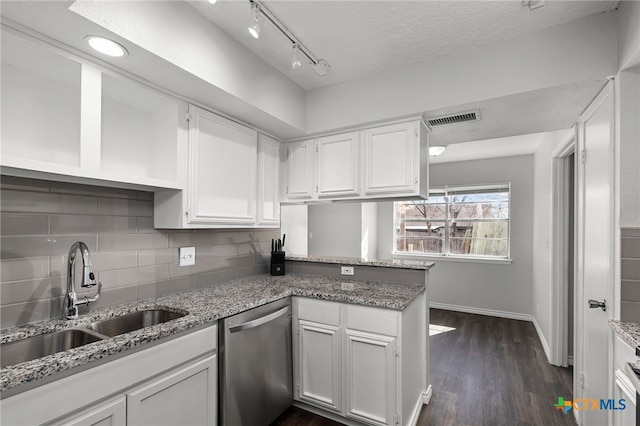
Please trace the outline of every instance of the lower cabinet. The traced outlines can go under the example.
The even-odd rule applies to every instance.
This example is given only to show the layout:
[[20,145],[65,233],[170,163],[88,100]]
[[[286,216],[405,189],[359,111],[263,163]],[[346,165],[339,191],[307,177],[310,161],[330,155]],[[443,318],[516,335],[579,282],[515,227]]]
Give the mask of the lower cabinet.
[[[293,344],[295,399],[305,407],[314,407],[340,418],[377,426],[415,423],[426,394],[427,371],[426,360],[426,303],[422,294],[404,312],[296,297],[293,302],[294,308],[293,314],[294,328]],[[405,357],[401,356],[403,343],[407,349]]]
[[636,398],[636,391],[630,379],[626,370],[626,363],[631,362],[636,362],[635,350],[618,336],[614,337],[614,370],[613,374],[614,382],[614,398],[617,409],[613,410],[612,417],[612,424],[615,426],[636,426],[636,406],[639,402]]
[[215,325],[168,341],[63,378],[45,384],[1,400],[2,424],[12,425],[32,425],[37,424],[78,426],[101,425],[155,426],[170,425],[217,425],[217,326]]
[[75,416],[62,422],[62,426],[95,426],[126,425],[126,398],[122,396],[113,401],[98,405],[81,414]]

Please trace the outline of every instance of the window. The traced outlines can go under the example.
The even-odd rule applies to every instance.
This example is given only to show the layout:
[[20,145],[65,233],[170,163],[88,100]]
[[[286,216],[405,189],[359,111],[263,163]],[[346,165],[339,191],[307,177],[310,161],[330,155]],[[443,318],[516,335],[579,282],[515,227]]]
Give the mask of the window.
[[461,257],[508,258],[510,249],[509,224],[510,184],[486,186],[471,186],[461,187],[449,186],[443,189],[430,191],[429,200],[419,200],[398,202],[394,202],[394,254],[404,254]]

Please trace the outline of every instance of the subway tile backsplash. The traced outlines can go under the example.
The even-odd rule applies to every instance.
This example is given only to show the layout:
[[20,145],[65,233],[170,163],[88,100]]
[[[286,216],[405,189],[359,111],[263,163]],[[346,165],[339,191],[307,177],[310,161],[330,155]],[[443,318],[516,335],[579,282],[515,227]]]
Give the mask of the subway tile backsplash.
[[[91,251],[92,262],[98,279],[103,282],[102,296],[89,309],[107,306],[216,284],[237,278],[267,273],[271,238],[278,238],[279,230],[157,230],[153,228],[153,193],[121,189],[3,176],[0,180],[1,243],[0,262],[0,328],[59,317],[66,284],[67,255],[72,242],[83,240]],[[196,246],[196,265],[184,267],[178,266],[178,248],[182,246]],[[91,294],[96,290],[80,291],[76,286],[78,294]]]
[[621,312],[620,319],[623,321],[640,323],[640,228],[621,228]]

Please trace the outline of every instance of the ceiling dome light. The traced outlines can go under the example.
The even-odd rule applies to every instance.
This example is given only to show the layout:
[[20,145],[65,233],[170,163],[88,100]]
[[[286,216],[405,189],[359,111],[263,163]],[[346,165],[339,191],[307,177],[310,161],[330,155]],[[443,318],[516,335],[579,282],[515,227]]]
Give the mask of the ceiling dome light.
[[97,36],[88,36],[83,40],[91,47],[95,50],[103,54],[113,57],[123,57],[127,55],[128,51],[121,45],[112,40],[103,37]]
[[429,155],[433,157],[441,155],[445,150],[446,148],[446,146],[433,146],[429,147]]
[[259,39],[260,29],[261,31],[260,22],[260,5],[257,3],[253,3],[251,8],[252,18],[253,25],[247,28],[249,32],[255,39]]
[[217,3],[217,0],[208,0],[210,4],[214,5],[215,4]]

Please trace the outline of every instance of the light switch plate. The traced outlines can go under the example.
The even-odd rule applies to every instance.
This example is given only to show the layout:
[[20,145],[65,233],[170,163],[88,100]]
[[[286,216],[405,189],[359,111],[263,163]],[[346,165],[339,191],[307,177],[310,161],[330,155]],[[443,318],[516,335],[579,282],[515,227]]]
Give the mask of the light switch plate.
[[195,247],[181,247],[179,250],[179,262],[180,266],[186,266],[195,265]]
[[344,275],[354,275],[354,267],[352,266],[342,266],[341,269],[341,274]]

